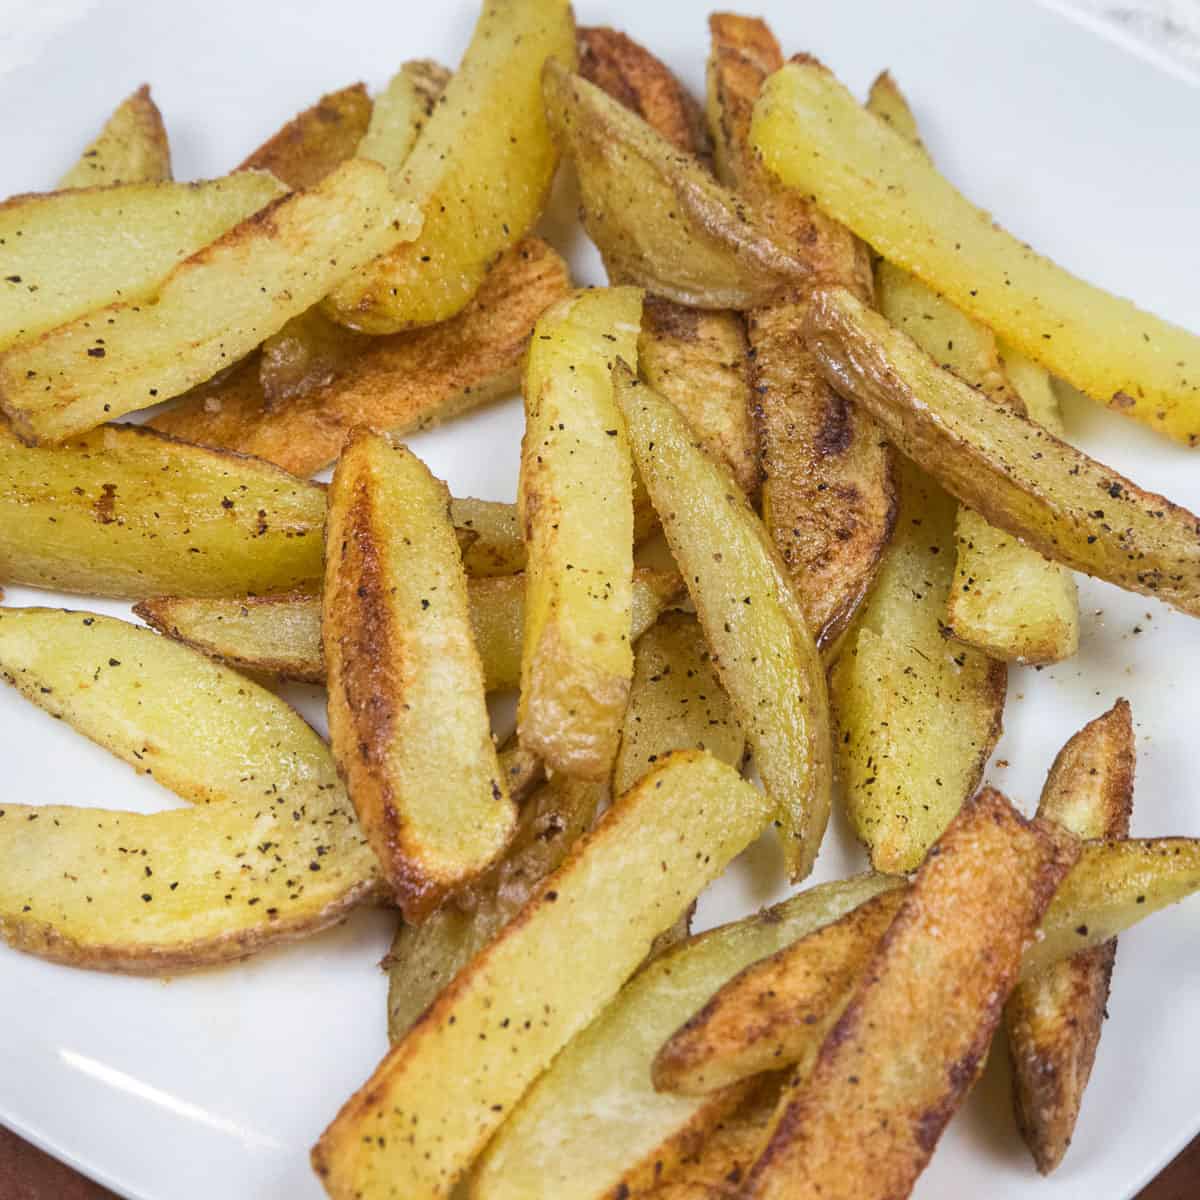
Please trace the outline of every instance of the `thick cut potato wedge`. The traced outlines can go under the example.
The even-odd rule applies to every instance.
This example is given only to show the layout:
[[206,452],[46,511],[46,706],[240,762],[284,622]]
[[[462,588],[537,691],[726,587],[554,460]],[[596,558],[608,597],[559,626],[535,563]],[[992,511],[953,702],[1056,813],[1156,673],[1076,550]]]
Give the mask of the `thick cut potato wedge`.
[[134,767],[195,804],[235,800],[257,805],[272,787],[289,794],[329,783],[329,754],[320,739],[295,712],[269,692],[227,668],[135,625],[85,612],[39,609],[0,609],[0,674],[26,697]]
[[[155,597],[135,605],[136,614],[158,630],[236,668],[311,683],[325,682],[325,667],[321,652],[321,599],[316,593],[303,591],[224,599]],[[486,689],[492,690],[518,687],[525,609],[525,579],[519,574],[468,580],[469,613],[473,637],[480,656]],[[631,636],[635,640],[654,624],[665,607],[679,598],[683,584],[675,572],[635,569],[631,610]]]
[[701,752],[679,752],[622,797],[542,886],[500,936],[462,972],[336,1117],[313,1152],[314,1166],[332,1197],[446,1197],[528,1088],[568,1041],[590,1022],[645,957],[655,936],[675,922],[698,892],[759,833],[770,817],[765,800],[730,768]]
[[809,59],[792,63],[775,75],[756,108],[753,137],[767,167],[844,223],[889,260],[906,269],[1050,371],[1111,408],[1192,446],[1200,440],[1200,338],[1074,277],[1011,236],[938,174],[925,155],[885,122],[864,111],[850,93],[817,61]]
[[170,149],[161,114],[151,97],[149,85],[143,84],[116,108],[97,137],[86,149],[79,160],[58,182],[58,190],[88,187],[114,186],[119,184],[164,182],[172,179]]
[[757,767],[774,805],[788,872],[795,881],[808,874],[819,848],[829,816],[832,769],[828,706],[824,670],[784,568],[763,525],[725,467],[707,457],[677,410],[636,379],[622,362],[613,374],[618,404],[624,414],[635,461],[662,522],[663,530],[693,599],[719,675],[752,750]]
[[1016,983],[1022,953],[1055,890],[1078,854],[1078,842],[1051,822],[1025,822],[1000,794],[986,789],[959,814],[924,864],[858,984],[846,1010],[823,1043],[811,1073],[797,1075],[781,1097],[764,1149],[747,1175],[742,1196],[863,1200],[906,1196],[928,1162],[945,1127],[980,1071],[1007,994]]
[[438,101],[451,77],[451,72],[433,60],[414,60],[404,64],[375,99],[368,128],[356,151],[359,156],[374,159],[389,169],[396,187],[403,186],[402,170],[421,130],[433,114]]
[[592,1200],[641,1192],[660,1177],[665,1180],[702,1146],[709,1133],[751,1090],[743,1087],[701,1100],[656,1092],[650,1078],[650,1065],[662,1041],[727,979],[752,962],[840,916],[881,891],[899,886],[900,880],[868,875],[808,889],[771,909],[691,938],[648,966],[623,989],[601,1016],[568,1045],[526,1095],[492,1142],[471,1183],[472,1200],[524,1200],[531,1195],[551,1194],[558,1200]]
[[136,598],[166,592],[205,596],[277,590],[313,583],[321,577],[325,498],[322,489],[268,464],[225,452],[185,444],[133,425],[108,425],[53,449],[30,449],[5,428],[0,429],[0,581],[95,595]]
[[575,55],[574,25],[568,0],[494,0],[483,8],[466,54],[399,171],[393,174],[393,188],[421,212],[424,224],[417,240],[396,246],[352,275],[327,299],[326,311],[340,322],[363,332],[381,334],[444,321],[462,310],[479,289],[495,259],[525,235],[541,213],[559,158],[549,130],[540,87],[542,64],[550,58],[572,65]]
[[352,158],[308,191],[293,193],[263,209],[175,267],[146,303],[119,302],[96,310],[0,356],[0,404],[26,439],[55,443],[113,417],[174,397],[231,365],[324,295],[334,283],[382,250],[416,235],[420,220],[412,206],[393,197],[384,169],[371,161]]
[[450,508],[451,518],[456,528],[475,535],[475,541],[462,550],[464,565],[469,575],[480,578],[511,574],[524,570],[526,562],[525,546],[516,504],[470,498],[452,498]]
[[809,277],[808,265],[772,239],[759,218],[740,197],[716,182],[700,161],[680,151],[616,99],[553,60],[546,65],[543,78],[546,110],[554,134],[575,166],[580,183],[583,224],[601,251],[610,277],[631,282],[678,303],[716,309],[744,308],[773,299],[788,285]]
[[480,874],[502,852],[513,832],[517,813],[508,796],[491,737],[480,659],[471,632],[465,576],[448,510],[449,492],[410,451],[365,431],[355,436],[342,453],[330,489],[321,631],[327,667],[331,745],[367,838],[407,921],[426,917],[452,890]]
[[104,616],[58,610],[0,610],[0,658],[4,675],[40,705],[191,799],[225,802],[149,815],[60,806],[0,805],[0,936],[19,949],[70,965],[129,972],[175,971],[240,958],[261,948],[316,932],[379,892],[379,877],[325,745],[284,702],[240,676],[154,634]]
[[[801,338],[811,288],[805,283],[774,303],[747,313],[753,411],[761,448],[763,519],[785,563],[807,623],[820,647],[831,645],[844,630],[868,591],[896,517],[890,452],[871,417],[830,388]],[[824,215],[809,199],[781,185],[762,165],[749,140],[753,107],[765,79],[783,65],[782,51],[768,26],[760,19],[715,13],[709,20],[712,42],[708,65],[708,113],[723,178],[755,204],[773,238],[810,264],[812,279],[843,284],[869,303],[872,296],[871,268],[865,247],[844,227]]]
[[133,303],[150,299],[174,267],[281,195],[284,190],[277,180],[260,173],[244,172],[220,179],[191,184],[147,183],[15,197],[0,205],[0,350],[28,340],[117,300]]
[[392,1043],[400,1041],[458,973],[511,922],[546,878],[561,865],[574,844],[591,827],[608,793],[604,785],[559,776],[538,791],[522,809],[515,834],[502,860],[464,892],[452,898],[420,924],[400,926],[386,961],[389,974],[388,1029]]
[[614,769],[613,792],[620,796],[673,750],[700,748],[738,769],[745,753],[745,740],[721,683],[700,627],[694,615],[678,612],[666,614],[637,640],[632,686]]
[[344,161],[354,156],[372,121],[373,107],[364,84],[358,83],[324,95],[312,106],[296,115],[244,160],[238,169],[267,171],[294,191],[314,186]]
[[607,778],[615,756],[633,671],[630,618],[634,531],[631,457],[623,419],[614,401],[612,367],[618,356],[635,361],[643,297],[636,287],[584,291],[548,310],[535,328],[525,372],[526,429],[523,437],[519,501],[527,541],[526,608],[518,729],[521,742],[553,768],[579,778]]
[[[313,377],[302,364],[303,392],[273,405],[263,387],[262,368],[252,359],[223,380],[196,390],[172,409],[152,419],[153,426],[187,440],[252,453],[306,476],[333,462],[350,431],[361,424],[403,435],[430,426],[519,389],[521,363],[534,323],[548,306],[568,294],[570,284],[566,263],[542,240],[529,237],[495,264],[474,300],[457,317],[428,329],[387,337],[368,337],[335,327],[323,317],[313,316],[329,339]],[[332,379],[317,386],[315,380],[332,371]]]
[[[639,370],[648,383],[679,408],[712,456],[727,462],[745,493],[756,494],[759,483],[757,438],[751,418],[751,400],[745,327],[739,313],[701,310],[659,297],[646,297],[638,349]],[[709,162],[709,142],[702,111],[665,64],[626,35],[610,29],[594,28],[579,31],[580,74],[647,122],[653,130],[681,151]]]
[[[1043,1175],[1055,1169],[1068,1149],[1095,1057],[1104,1020],[1116,950],[1115,939],[1055,965],[1017,987],[1004,1010],[1012,1063],[1014,1111],[1023,1137]],[[1135,746],[1129,703],[1122,700],[1069,741],[1054,762],[1042,795],[1038,816],[1059,822],[1080,838],[1127,838],[1132,807]]]
[[833,385],[871,410],[892,442],[965,504],[1049,558],[1132,591],[1150,595],[1193,615],[1200,615],[1200,518],[1162,497],[1143,491],[1123,476],[1056,438],[1053,434],[965,384],[939,366],[881,316],[864,308],[846,289],[833,289],[821,292],[806,321],[809,342]]

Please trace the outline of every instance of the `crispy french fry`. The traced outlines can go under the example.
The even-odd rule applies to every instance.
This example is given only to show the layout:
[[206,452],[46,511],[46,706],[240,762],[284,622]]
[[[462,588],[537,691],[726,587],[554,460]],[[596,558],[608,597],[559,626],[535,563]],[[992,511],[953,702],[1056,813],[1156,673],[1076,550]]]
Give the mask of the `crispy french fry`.
[[476,540],[463,551],[464,567],[473,577],[487,577],[512,574],[523,570],[526,562],[525,547],[516,504],[467,498],[451,498],[451,518],[457,529],[476,534]]
[[172,177],[169,145],[161,114],[151,97],[149,85],[143,84],[116,108],[98,136],[87,148],[79,160],[58,182],[58,189],[109,186],[125,183],[148,183],[169,181]]
[[807,321],[808,340],[832,384],[871,410],[897,447],[988,520],[1054,560],[1136,592],[1154,596],[1192,615],[1200,615],[1200,518],[1160,496],[1142,491],[1135,484],[947,373],[880,315],[867,310],[844,288],[821,291]]
[[800,337],[812,280],[843,284],[868,303],[873,294],[867,249],[843,226],[828,218],[805,196],[784,187],[763,166],[749,141],[753,106],[766,78],[784,65],[776,37],[761,19],[716,13],[709,20],[712,42],[708,66],[708,112],[723,177],[755,204],[774,240],[810,263],[811,279],[775,303],[747,313],[753,410],[761,447],[763,519],[787,568],[808,625],[820,647],[834,643],[864,599],[891,533],[896,509],[890,451],[872,419],[830,388]]
[[1012,237],[938,174],[924,154],[883,121],[875,118],[817,61],[808,59],[791,63],[775,75],[756,109],[753,136],[767,166],[789,185],[802,190],[891,261],[909,271],[1047,369],[1118,412],[1145,423],[1191,446],[1200,440],[1200,338],[1076,278]]
[[137,973],[173,971],[240,958],[267,946],[318,931],[379,892],[379,878],[327,749],[315,733],[281,700],[240,676],[143,629],[104,616],[58,610],[0,609],[0,669],[24,694],[118,755],[193,799],[223,802],[147,815],[98,809],[5,803],[0,810],[0,936],[21,950],[71,965]]
[[[538,238],[523,240],[494,266],[474,300],[459,315],[440,325],[406,334],[374,338],[321,326],[337,350],[325,352],[327,373],[330,359],[345,361],[329,381],[271,408],[263,391],[260,368],[253,359],[217,385],[208,385],[183,398],[179,405],[153,419],[152,426],[187,440],[256,454],[305,476],[333,462],[351,429],[364,424],[400,435],[422,429],[518,390],[521,363],[534,323],[548,306],[568,293],[570,285],[566,264],[556,252]],[[497,574],[521,568],[505,564]]]
[[743,1196],[864,1200],[907,1195],[932,1154],[944,1128],[978,1074],[1002,1012],[1003,1001],[1016,982],[1023,951],[1058,884],[1078,855],[1078,843],[1053,823],[1024,821],[1000,794],[986,789],[960,813],[924,864],[858,984],[845,1011],[823,1043],[810,1073],[798,1075],[781,1096],[764,1148],[747,1175]]
[[663,529],[693,599],[721,679],[752,750],[760,774],[775,806],[785,859],[792,879],[799,880],[811,870],[829,817],[832,768],[828,709],[824,670],[784,568],[762,524],[726,468],[705,455],[681,415],[619,363],[613,377],[618,405],[624,415],[634,459],[663,523]]
[[139,304],[126,299],[90,313],[0,355],[0,405],[26,439],[54,443],[125,413],[174,397],[231,365],[326,293],[332,285],[379,252],[415,235],[420,225],[415,208],[392,195],[384,169],[369,160],[352,158],[311,189],[280,198],[179,264],[153,291],[153,303]]
[[484,695],[482,664],[471,633],[465,576],[448,510],[449,494],[412,453],[364,431],[350,440],[339,461],[330,489],[321,634],[326,660],[331,744],[367,838],[407,920],[426,917],[451,891],[483,872],[505,848],[517,820],[496,758]]
[[557,152],[549,132],[540,89],[541,66],[550,57],[571,65],[575,55],[574,25],[568,0],[499,0],[483,7],[470,45],[431,118],[426,122],[392,186],[415,205],[425,220],[419,236],[407,245],[396,246],[340,284],[326,303],[327,312],[342,323],[365,332],[389,333],[446,320],[463,309],[480,287],[496,258],[523,237],[540,214],[557,166]]
[[403,169],[420,131],[432,116],[438,101],[450,80],[452,74],[437,62],[430,60],[414,60],[404,64],[389,82],[387,88],[376,97],[366,132],[356,151],[357,155],[378,161],[392,173],[393,186],[400,187],[404,184]]
[[279,181],[260,173],[243,172],[219,179],[192,184],[146,183],[15,197],[0,205],[0,350],[26,341],[119,299],[131,303],[150,299],[172,268],[284,193]]
[[[703,311],[659,297],[646,298],[638,350],[639,369],[645,380],[681,410],[711,455],[728,463],[746,494],[756,493],[759,482],[757,437],[751,419],[751,399],[745,329],[740,315],[729,311]],[[708,162],[709,142],[702,111],[665,64],[626,35],[610,29],[594,28],[579,30],[580,75],[639,116],[678,149]]]
[[[158,630],[236,668],[312,683],[325,682],[325,668],[321,653],[320,597],[312,591],[223,598],[153,597],[134,606],[137,615]],[[518,574],[468,580],[469,612],[473,635],[481,660],[487,690],[518,686],[524,621],[525,579]],[[633,576],[631,637],[635,640],[651,627],[666,606],[677,600],[683,584],[675,572],[636,568]]]
[[313,583],[321,577],[325,499],[322,488],[292,476],[270,464],[182,443],[133,425],[107,425],[53,449],[30,449],[5,428],[0,428],[0,581],[113,597],[141,597],[169,592],[196,596],[233,595],[290,588]]
[[644,958],[655,935],[672,924],[704,885],[759,833],[770,816],[765,800],[730,768],[701,752],[679,752],[619,800],[492,944],[463,971],[342,1110],[313,1151],[314,1167],[333,1198],[394,1194],[413,1199],[446,1196],[528,1088],[568,1041],[591,1021]]
[[785,286],[809,277],[808,266],[771,238],[754,212],[738,196],[712,179],[701,162],[681,152],[622,104],[559,63],[548,61],[543,77],[546,111],[554,134],[573,163],[580,180],[583,225],[602,252],[610,277],[633,282],[662,297],[703,308],[743,308],[775,298]]
[[[1114,939],[1055,965],[1017,987],[1006,1006],[1005,1017],[1013,1068],[1013,1099],[1018,1126],[1043,1175],[1055,1169],[1069,1146],[1095,1056],[1105,1015],[1116,948]],[[1046,781],[1038,816],[1059,822],[1080,838],[1127,838],[1133,798],[1134,738],[1129,704],[1122,699],[1107,713],[1088,725],[1061,750]]]
[[536,325],[525,374],[526,431],[523,439],[519,501],[527,539],[526,608],[518,729],[521,741],[553,769],[595,780],[608,776],[616,750],[633,671],[630,626],[633,530],[632,467],[623,418],[613,399],[612,365],[618,356],[635,359],[643,296],[636,287],[583,291],[551,308]]
[[238,169],[267,171],[294,191],[314,186],[344,161],[352,157],[367,131],[372,117],[373,107],[364,85],[357,83],[322,96],[314,105],[299,113],[245,159]]
[[532,1194],[553,1194],[557,1200],[593,1200],[641,1191],[660,1178],[666,1179],[700,1149],[709,1133],[751,1090],[745,1087],[700,1100],[655,1092],[650,1077],[650,1064],[663,1039],[719,986],[747,965],[839,917],[881,891],[899,886],[901,880],[865,875],[809,889],[764,912],[693,937],[644,969],[619,993],[611,1005],[563,1051],[527,1094],[494,1139],[471,1182],[471,1200],[524,1200]]

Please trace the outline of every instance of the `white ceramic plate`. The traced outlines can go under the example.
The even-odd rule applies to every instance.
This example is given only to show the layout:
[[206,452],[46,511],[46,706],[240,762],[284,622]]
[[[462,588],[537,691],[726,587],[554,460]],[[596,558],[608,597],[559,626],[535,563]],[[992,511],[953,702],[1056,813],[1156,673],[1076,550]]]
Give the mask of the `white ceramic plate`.
[[[306,1161],[310,1144],[384,1051],[384,977],[376,966],[391,933],[387,915],[364,912],[335,932],[241,965],[162,982],[113,977],[56,967],[0,948],[0,1120],[124,1194],[144,1200],[320,1196]],[[1010,228],[1078,272],[1194,329],[1200,329],[1200,245],[1193,222],[1200,185],[1200,92],[1033,3],[859,0],[799,5],[787,0],[757,0],[789,50],[815,51],[861,93],[879,68],[891,67],[911,97],[939,165]],[[147,79],[166,117],[179,178],[219,175],[317,94],[361,77],[377,87],[406,56],[457,60],[474,20],[474,4],[296,0],[279,6],[244,0],[14,0],[8,0],[0,47],[0,194],[45,188],[65,169],[116,100]],[[916,1193],[925,1200],[975,1195],[1072,1200],[1117,1200],[1134,1194],[1200,1127],[1200,961],[1194,953],[1200,904],[1172,910],[1122,939],[1109,1020],[1073,1149],[1050,1182],[1039,1181],[1013,1129],[1003,1069],[994,1065],[951,1128]],[[1012,672],[1006,735],[988,777],[1031,810],[1052,755],[1067,736],[1122,694],[1132,699],[1140,739],[1136,834],[1200,834],[1189,763],[1194,763],[1200,624],[1107,586],[1084,582],[1082,651],[1061,669]],[[154,809],[177,801],[6,689],[0,692],[3,795],[13,800]],[[509,500],[515,493],[521,408],[513,401],[413,440],[413,447],[458,491]],[[1096,455],[1191,507],[1200,507],[1200,459],[1081,401],[1068,411],[1072,436]],[[698,91],[706,48],[705,3],[578,0],[581,21],[619,25],[661,54]],[[780,893],[779,867],[771,847],[759,845],[701,903],[704,925],[734,917]],[[836,826],[818,864],[817,880],[859,868],[862,856]],[[577,234],[567,235],[579,280],[601,282],[596,260]],[[317,691],[291,692],[313,720],[323,721]],[[46,595],[12,588],[6,603],[47,603]],[[571,230],[568,212],[551,226]]]

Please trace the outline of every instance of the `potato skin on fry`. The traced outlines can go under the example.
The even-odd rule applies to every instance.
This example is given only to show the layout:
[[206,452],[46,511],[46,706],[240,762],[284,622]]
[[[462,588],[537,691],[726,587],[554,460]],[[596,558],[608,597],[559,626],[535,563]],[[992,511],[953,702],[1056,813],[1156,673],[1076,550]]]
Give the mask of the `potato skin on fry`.
[[407,920],[420,921],[453,890],[483,872],[503,850],[517,819],[496,758],[484,696],[482,668],[470,631],[465,577],[448,511],[449,493],[411,452],[363,430],[345,448],[331,482],[321,636],[326,660],[331,745],[367,838]]
[[1160,496],[1148,492],[942,370],[909,339],[841,288],[821,291],[805,323],[809,341],[832,385],[871,410],[899,449],[939,480],[952,494],[1047,557],[1130,590],[1156,597],[1190,615],[1200,615],[1200,518]]
[[98,136],[88,147],[79,160],[58,182],[58,190],[82,187],[111,186],[122,183],[155,182],[169,181],[172,177],[169,143],[161,114],[151,96],[149,85],[143,84],[117,107]]
[[353,427],[366,425],[401,435],[431,426],[517,390],[521,363],[533,325],[548,306],[568,294],[570,283],[565,261],[542,240],[529,237],[493,266],[475,299],[460,314],[445,323],[411,333],[371,339],[348,331],[330,335],[347,346],[346,365],[328,382],[271,409],[266,402],[255,362],[248,362],[226,380],[197,390],[151,421],[153,427],[190,441],[233,449],[263,457],[301,475],[310,475],[334,460]]

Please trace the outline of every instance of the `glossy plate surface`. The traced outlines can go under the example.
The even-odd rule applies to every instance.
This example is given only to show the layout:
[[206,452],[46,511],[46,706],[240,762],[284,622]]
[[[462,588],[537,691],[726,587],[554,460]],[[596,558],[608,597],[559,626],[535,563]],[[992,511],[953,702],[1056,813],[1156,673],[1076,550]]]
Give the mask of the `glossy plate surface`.
[[[384,978],[377,965],[389,939],[391,917],[365,912],[334,932],[244,964],[167,981],[116,978],[49,965],[0,947],[0,1121],[137,1200],[315,1198],[322,1194],[306,1161],[311,1142],[384,1051]],[[1035,3],[960,4],[954,0],[845,0],[835,5],[756,0],[789,51],[814,51],[862,95],[876,71],[889,66],[913,100],[925,137],[942,169],[1013,231],[1083,275],[1193,329],[1200,329],[1200,241],[1195,237],[1200,90]],[[474,19],[474,5],[299,0],[276,6],[233,0],[14,0],[8,2],[0,44],[0,193],[45,189],[62,173],[117,100],[147,80],[166,118],[179,179],[221,174],[318,94],[360,78],[377,87],[408,56],[457,61]],[[1200,1129],[1200,958],[1200,902],[1161,915],[1121,940],[1108,1024],[1074,1146],[1051,1181],[1039,1180],[1012,1127],[1003,1063],[993,1063],[916,1190],[923,1200],[985,1195],[992,1199],[1124,1200]],[[1081,654],[1057,670],[1013,670],[1006,733],[988,777],[1031,811],[1052,755],[1071,732],[1125,694],[1132,702],[1140,741],[1135,833],[1200,835],[1195,779],[1200,625],[1144,599],[1084,581]],[[15,802],[87,804],[150,810],[176,801],[4,688],[0,693],[1,795]],[[517,477],[521,406],[512,400],[411,442],[457,492],[510,500]],[[1194,509],[1200,507],[1200,458],[1081,401],[1068,409],[1071,436],[1095,455]],[[703,82],[706,4],[578,0],[580,21],[621,26],[667,59],[698,92]],[[779,866],[771,847],[757,846],[701,902],[703,925],[734,917],[780,894]],[[569,198],[561,196],[546,228],[569,251],[581,282],[602,282],[596,259],[571,227]],[[839,826],[822,852],[817,880],[860,868],[861,855]],[[311,719],[322,721],[319,692],[291,691]],[[46,603],[46,596],[11,588],[6,603]],[[49,602],[85,608],[86,599],[53,596]],[[125,605],[93,606],[127,616]]]

